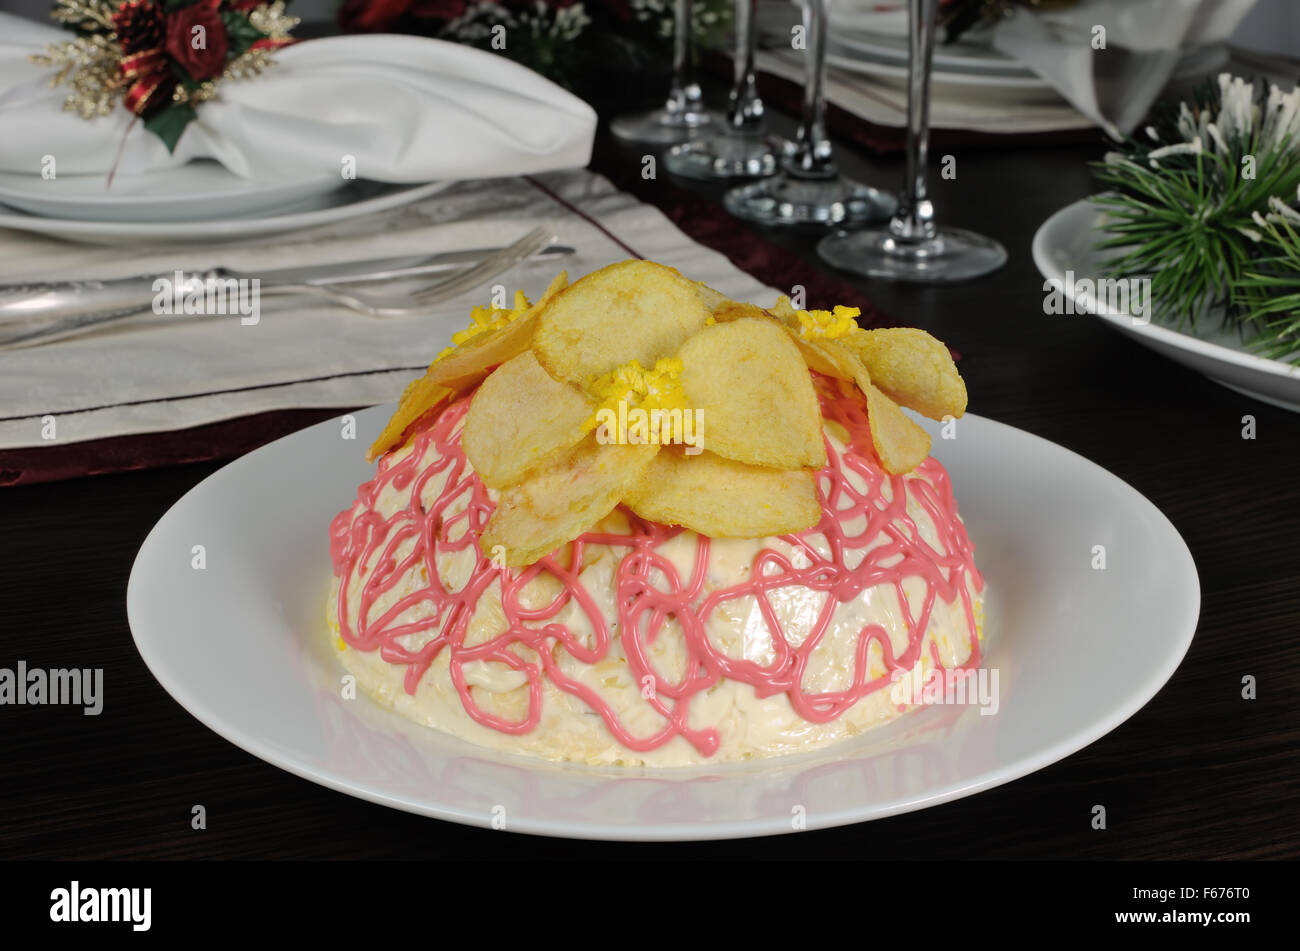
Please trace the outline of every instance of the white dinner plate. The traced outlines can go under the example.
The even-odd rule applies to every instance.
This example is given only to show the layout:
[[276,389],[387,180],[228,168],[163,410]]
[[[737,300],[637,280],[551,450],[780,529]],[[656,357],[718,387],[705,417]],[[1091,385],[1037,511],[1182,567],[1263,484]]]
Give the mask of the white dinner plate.
[[[947,466],[987,584],[985,661],[999,671],[999,712],[983,716],[975,706],[930,706],[821,752],[751,763],[663,770],[562,765],[491,751],[413,724],[363,698],[342,700],[340,667],[324,622],[329,577],[328,524],[374,473],[362,454],[394,408],[386,405],[356,414],[356,439],[342,439],[340,420],[327,421],[252,452],[204,480],[171,508],[147,536],[133,567],[127,594],[128,617],[138,650],[155,677],[180,705],[228,741],[298,776],[363,799],[440,819],[538,834],[625,840],[668,840],[742,837],[835,826],[925,808],[1002,784],[1054,763],[1100,738],[1141,709],[1171,676],[1190,645],[1200,609],[1199,581],[1192,557],[1171,523],[1133,488],[1075,453],[1010,427],[969,414],[956,424],[956,439],[941,439],[933,423],[935,454]],[[1106,547],[1105,570],[1093,570],[1097,545]],[[196,545],[204,546],[206,568],[192,567]]]
[[[933,72],[966,72],[989,73],[1008,76],[1021,76],[1032,75],[1032,71],[1024,65],[989,46],[986,37],[985,42],[961,40],[951,44],[936,43],[933,53]],[[905,66],[909,59],[909,42],[906,36],[881,35],[848,30],[835,32],[833,42],[848,50],[880,63],[892,63]]]
[[[1128,316],[1105,312],[1106,308],[1099,308],[1094,294],[1083,293],[1082,309],[1107,321],[1117,329],[1164,356],[1197,371],[1228,388],[1291,411],[1300,412],[1300,367],[1252,353],[1233,330],[1212,329],[1208,321],[1202,321],[1202,332],[1196,337],[1161,325],[1158,314],[1150,323],[1141,323]],[[1034,261],[1045,278],[1063,282],[1071,270],[1076,284],[1084,278],[1093,281],[1108,276],[1103,255],[1094,248],[1100,234],[1096,229],[1102,211],[1084,199],[1053,214],[1036,232],[1032,246]],[[1051,319],[1071,319],[1065,316]]]
[[81,220],[31,215],[0,205],[0,228],[9,228],[48,235],[66,240],[102,244],[115,244],[126,241],[191,243],[230,241],[282,233],[341,221],[411,203],[447,188],[452,183],[392,184],[357,180],[328,192],[309,196],[291,210],[261,217],[232,217],[210,220],[188,220],[145,222]]
[[[936,90],[948,88],[968,93],[1007,95],[1029,100],[1055,100],[1060,98],[1056,90],[1040,77],[1030,72],[1019,74],[941,70],[936,68],[931,75],[931,83]],[[893,85],[905,85],[909,74],[906,63],[877,61],[832,39],[828,42],[827,63],[847,71],[883,80]]]
[[347,183],[338,175],[309,178],[278,176],[248,179],[237,176],[215,161],[200,160],[143,174],[115,175],[110,185],[107,175],[65,175],[46,180],[39,175],[0,172],[0,202],[32,215],[86,221],[160,223],[270,216],[286,212],[309,199],[342,189]]
[[[960,91],[1011,96],[1027,100],[1056,99],[1061,97],[1052,85],[1028,68],[1011,65],[998,68],[991,59],[984,67],[974,68],[972,55],[951,54],[949,59],[939,55],[937,47],[931,80],[936,89],[949,88]],[[884,52],[892,40],[887,37],[880,37],[872,52],[862,45],[860,38],[832,36],[828,44],[828,62],[840,68],[886,81],[894,85],[904,85],[908,77],[907,56]],[[1231,57],[1227,48],[1220,44],[1185,51],[1170,78],[1170,83],[1181,83],[1200,78],[1221,68]],[[989,49],[988,53],[1001,58],[1001,54]],[[967,53],[975,48],[967,45]]]

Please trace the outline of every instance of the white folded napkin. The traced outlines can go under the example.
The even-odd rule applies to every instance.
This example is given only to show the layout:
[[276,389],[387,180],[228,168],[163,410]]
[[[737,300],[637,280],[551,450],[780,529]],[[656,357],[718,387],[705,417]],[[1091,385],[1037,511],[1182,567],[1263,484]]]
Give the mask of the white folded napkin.
[[39,173],[44,155],[54,155],[58,174],[107,173],[116,163],[119,174],[132,174],[211,157],[239,176],[274,174],[308,177],[343,173],[346,155],[355,161],[355,177],[391,183],[493,177],[584,166],[588,162],[597,117],[589,105],[532,71],[496,54],[444,41],[399,35],[344,36],[304,41],[275,52],[276,65],[256,79],[221,82],[218,98],[198,106],[198,118],[186,128],[173,154],[138,121],[128,132],[133,117],[123,106],[108,116],[87,121],[61,108],[68,89],[47,85],[53,70],[30,63],[27,56],[71,37],[69,32],[6,14],[0,18],[0,171]]
[[[992,38],[994,48],[1030,67],[1082,113],[1117,138],[1137,127],[1164,88],[1187,51],[1228,39],[1257,0],[1084,0],[1076,6],[1056,10],[1036,11],[1018,8],[995,28]],[[1095,27],[1104,25],[1106,49],[1092,48]]]

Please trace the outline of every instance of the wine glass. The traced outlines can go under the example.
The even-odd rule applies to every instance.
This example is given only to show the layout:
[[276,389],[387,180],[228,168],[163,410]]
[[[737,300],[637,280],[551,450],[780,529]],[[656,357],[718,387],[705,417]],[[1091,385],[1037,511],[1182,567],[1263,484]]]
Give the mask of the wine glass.
[[909,0],[909,72],[907,148],[905,174],[898,212],[886,227],[830,235],[819,242],[818,253],[824,260],[840,269],[862,275],[902,281],[925,282],[953,282],[981,276],[1002,267],[1008,255],[1000,243],[968,230],[935,226],[933,205],[927,197],[927,170],[930,78],[937,16],[938,0]]
[[804,97],[800,124],[792,147],[781,159],[781,172],[770,178],[735,188],[724,194],[723,205],[736,217],[767,225],[829,225],[872,222],[890,216],[897,205],[892,197],[841,176],[833,163],[831,145],[825,133],[824,114],[825,109],[824,86],[827,30],[830,0],[805,0],[803,16],[807,42]]
[[669,97],[663,107],[647,112],[618,117],[611,122],[611,133],[624,141],[666,145],[683,141],[704,130],[715,128],[721,117],[704,107],[701,88],[695,79],[692,49],[693,15],[693,0],[675,0],[673,77]]
[[734,83],[729,95],[728,110],[719,135],[678,145],[671,149],[665,159],[667,167],[676,174],[696,178],[733,178],[766,176],[774,173],[787,144],[781,138],[767,135],[763,104],[757,89],[755,66],[758,0],[735,0],[736,38]]

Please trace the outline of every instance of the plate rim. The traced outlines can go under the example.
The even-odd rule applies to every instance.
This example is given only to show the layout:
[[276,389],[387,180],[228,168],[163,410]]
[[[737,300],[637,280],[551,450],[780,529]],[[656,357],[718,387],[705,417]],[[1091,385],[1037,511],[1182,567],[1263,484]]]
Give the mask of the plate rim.
[[[175,194],[158,197],[145,195],[120,193],[92,196],[51,195],[41,197],[40,201],[53,205],[92,205],[111,207],[140,203],[157,204],[179,203],[185,201],[216,201],[230,197],[228,192],[208,191],[199,193]],[[321,175],[315,179],[297,178],[283,178],[273,182],[238,176],[213,161],[233,180],[246,182],[249,187],[240,192],[253,196],[274,193],[279,189],[314,187],[313,182],[319,185],[324,192],[326,183],[337,183],[337,187],[344,187],[348,183],[334,175]],[[15,195],[19,200],[28,200],[29,194],[7,185],[7,180],[18,178],[41,180],[39,175],[0,171],[0,205],[9,205]],[[160,175],[184,175],[183,170],[193,167],[195,161],[180,165],[118,178],[156,178]],[[106,177],[100,173],[59,176],[58,180],[101,179]],[[149,224],[139,221],[122,223]],[[87,219],[61,219],[71,221]]]
[[[1242,368],[1300,381],[1300,367],[1202,339],[1158,324],[1153,320],[1141,325],[1121,315],[1097,311],[1094,294],[1084,297],[1088,315],[1099,318],[1116,327],[1135,336],[1149,338],[1175,348]],[[1101,213],[1090,205],[1089,199],[1085,198],[1071,203],[1050,215],[1036,230],[1031,243],[1031,252],[1035,265],[1045,279],[1063,281],[1065,273],[1052,259],[1049,235],[1052,230],[1061,228],[1064,221],[1076,215],[1082,217],[1085,211],[1091,211],[1093,223]]]
[[[955,781],[907,801],[883,806],[850,807],[808,815],[805,828],[810,831],[872,821],[936,806],[1010,783],[1057,763],[1098,741],[1138,713],[1166,686],[1183,661],[1197,633],[1202,604],[1199,572],[1187,543],[1163,511],[1138,490],[1101,465],[1049,439],[977,414],[969,413],[962,419],[1003,430],[1040,448],[1064,453],[1093,477],[1118,488],[1151,511],[1170,542],[1168,555],[1178,562],[1178,574],[1188,583],[1190,597],[1177,605],[1179,613],[1170,630],[1181,632],[1172,638],[1162,664],[1142,677],[1142,686],[1114,708],[1068,736],[1061,737],[1035,755],[967,781]],[[150,529],[134,558],[125,594],[128,620],[135,648],[154,679],[179,706],[218,736],[266,763],[298,777],[355,798],[418,815],[489,829],[492,816],[384,792],[330,772],[320,772],[279,755],[256,735],[247,735],[223,722],[221,714],[184,697],[181,687],[170,680],[164,659],[142,643],[137,628],[143,599],[141,565],[147,549],[177,511],[217,478],[231,478],[231,471],[245,468],[255,456],[273,454],[285,441],[312,438],[307,434],[337,429],[337,420],[329,419],[292,433],[234,459],[206,477],[175,501]],[[574,824],[573,820],[514,816],[508,831],[569,839],[613,841],[705,841],[759,837],[795,831],[786,817],[644,825],[599,823]],[[688,781],[705,766],[641,769],[635,776]],[[491,759],[507,758],[512,766],[563,767],[567,764],[539,763],[529,757],[473,746],[474,750]],[[755,768],[755,764],[720,764],[707,768],[713,774]],[[795,765],[800,754],[766,760],[763,765],[775,768]],[[393,410],[395,402],[359,411],[369,413]],[[608,773],[612,781],[632,774]],[[376,705],[378,709],[391,716],[398,715]],[[579,767],[583,773],[596,767]]]
[[[943,71],[936,69],[932,75],[932,81],[941,85],[968,87],[986,90],[1016,92],[1056,92],[1053,86],[1036,74],[1022,75],[1005,75],[992,73]],[[871,76],[881,76],[892,79],[907,79],[908,73],[907,66],[842,55],[832,43],[827,49],[827,63],[848,71]]]
[[100,238],[133,238],[144,240],[235,238],[262,236],[327,224],[393,208],[431,196],[455,184],[452,179],[422,183],[379,183],[394,186],[393,190],[358,201],[332,207],[259,218],[225,218],[182,223],[174,222],[117,222],[56,218],[18,213],[0,204],[0,227],[57,237],[73,234],[94,236]]

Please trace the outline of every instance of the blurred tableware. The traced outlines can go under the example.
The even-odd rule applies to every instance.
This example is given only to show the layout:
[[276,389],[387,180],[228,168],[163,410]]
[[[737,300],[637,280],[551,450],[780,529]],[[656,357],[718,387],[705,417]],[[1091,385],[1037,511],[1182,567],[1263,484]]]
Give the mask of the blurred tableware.
[[589,158],[596,117],[587,104],[531,70],[495,53],[444,41],[399,35],[358,35],[305,40],[274,52],[275,66],[253,79],[223,82],[218,97],[202,103],[200,120],[189,123],[172,153],[124,107],[89,121],[61,108],[67,91],[49,86],[51,69],[28,62],[28,56],[68,37],[66,31],[6,14],[0,16],[0,170],[40,175],[46,155],[54,160],[58,176],[109,173],[131,175],[183,165],[195,159],[212,159],[253,182],[264,176],[314,181],[329,177],[409,184],[443,180],[525,174],[585,165]]
[[[73,336],[141,311],[153,301],[158,291],[153,276],[77,285],[22,285],[0,286],[0,350],[42,345]],[[409,293],[360,290],[321,280],[290,282],[217,268],[189,276],[181,287],[170,288],[174,294],[204,293],[217,286],[224,288],[252,279],[258,282],[255,293],[260,297],[301,296],[321,298],[371,318],[396,317],[414,313],[454,297],[505,272],[542,251],[556,239],[553,231],[537,227],[507,247],[497,249],[459,274]],[[395,281],[428,272],[417,266],[387,273]],[[339,280],[359,281],[345,269],[340,269]],[[379,275],[363,275],[361,283]]]
[[[1300,412],[1300,367],[1252,353],[1235,331],[1214,327],[1212,318],[1197,320],[1200,327],[1197,337],[1161,325],[1159,313],[1139,320],[1128,314],[1118,313],[1098,299],[1096,281],[1109,277],[1104,254],[1096,249],[1102,210],[1086,200],[1069,205],[1048,218],[1034,236],[1032,247],[1034,261],[1044,278],[1062,288],[1081,314],[1094,314],[1144,346],[1202,374],[1225,387],[1294,412]],[[1042,318],[1053,320],[1078,319],[1064,315]]]
[[[967,71],[931,73],[931,87],[936,90],[981,97],[992,96],[1024,102],[1058,102],[1061,97],[1049,83],[1029,71],[1007,74]],[[838,44],[832,44],[827,60],[836,68],[869,77],[875,81],[906,90],[910,80],[910,71],[906,63],[879,62],[864,58]]]
[[[931,124],[933,128],[970,130],[992,135],[1009,136],[1093,128],[1094,124],[1056,95],[994,93],[968,86],[935,88],[931,98]],[[907,86],[880,82],[878,78],[830,64],[826,79],[827,101],[868,124],[903,130],[907,123]],[[800,56],[787,48],[783,50],[759,50],[759,70],[798,84],[802,79],[803,64]]]
[[758,0],[735,0],[736,46],[734,61],[734,79],[727,112],[719,133],[708,138],[683,143],[671,149],[665,160],[667,167],[676,174],[697,178],[752,178],[773,174],[788,145],[784,140],[767,134],[763,103],[756,86],[755,59],[758,30]]
[[[936,77],[946,72],[984,72],[999,75],[1032,75],[1032,70],[1005,54],[993,49],[985,42],[964,39],[950,44],[936,45],[933,60],[933,72]],[[832,52],[837,46],[846,54],[852,54],[867,62],[908,66],[909,42],[905,31],[897,35],[879,35],[848,30],[835,30],[832,37]]]
[[862,224],[889,216],[896,206],[890,196],[841,176],[833,161],[831,144],[825,132],[825,81],[827,38],[827,15],[831,0],[809,0],[804,8],[805,62],[805,84],[801,120],[792,149],[782,159],[780,172],[775,176],[727,191],[723,205],[735,216],[766,225],[824,226],[843,224]]
[[340,188],[308,199],[293,210],[277,215],[200,220],[151,221],[145,222],[82,220],[38,216],[9,210],[0,204],[0,227],[38,233],[70,241],[114,245],[124,242],[204,243],[222,241],[238,241],[339,222],[412,203],[446,189],[451,182],[435,182],[416,185],[389,184],[366,181],[353,181]]
[[84,221],[157,223],[190,222],[285,214],[314,199],[345,187],[349,182],[338,174],[314,177],[267,175],[252,180],[235,175],[218,163],[203,159],[181,166],[133,175],[118,175],[109,180],[106,174],[64,175],[46,180],[38,175],[0,171],[0,203],[35,216]]
[[818,251],[824,260],[844,270],[872,277],[915,282],[953,282],[981,276],[1001,267],[1008,255],[999,243],[976,233],[957,228],[937,228],[927,190],[929,122],[929,78],[935,33],[938,0],[910,0],[911,50],[905,178],[898,211],[887,227],[832,235],[819,242]]
[[[880,36],[907,37],[907,0],[839,0],[831,10],[830,19],[831,28],[837,35],[849,30],[869,33]],[[800,0],[789,0],[796,6]]]
[[1076,5],[1055,9],[1033,10],[1018,6],[997,23],[990,38],[994,49],[1032,69],[1073,106],[1116,137],[1136,129],[1170,80],[1197,68],[1207,73],[1223,65],[1223,52],[1198,53],[1202,48],[1221,46],[1255,4],[1253,0],[1086,0]]
[[675,0],[673,72],[669,96],[663,107],[647,112],[617,117],[611,122],[610,131],[623,141],[665,145],[682,142],[703,131],[712,131],[717,128],[721,117],[704,106],[701,88],[695,78],[693,58],[693,0]]

